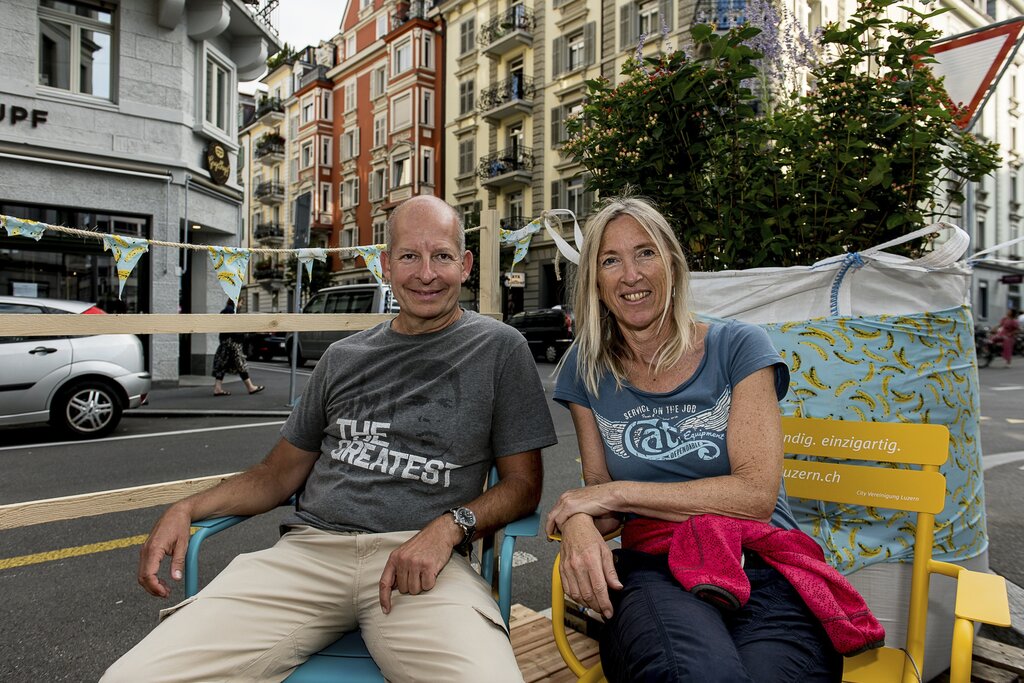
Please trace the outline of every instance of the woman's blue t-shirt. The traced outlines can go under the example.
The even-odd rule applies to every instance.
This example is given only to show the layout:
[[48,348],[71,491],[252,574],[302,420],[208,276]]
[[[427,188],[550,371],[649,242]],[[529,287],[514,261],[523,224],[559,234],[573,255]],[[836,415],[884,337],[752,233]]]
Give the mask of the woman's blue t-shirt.
[[[755,325],[734,321],[717,321],[709,324],[703,357],[694,375],[674,390],[662,394],[642,391],[625,382],[618,391],[610,372],[601,378],[598,397],[589,392],[577,372],[577,348],[571,348],[556,382],[553,398],[564,406],[575,403],[590,409],[594,414],[603,439],[607,468],[613,480],[672,482],[727,475],[731,472],[726,437],[732,388],[749,375],[765,367],[774,367],[776,392],[780,400],[788,392],[789,371],[763,329]],[[786,498],[782,482],[772,520],[773,525],[789,529],[798,528]]]

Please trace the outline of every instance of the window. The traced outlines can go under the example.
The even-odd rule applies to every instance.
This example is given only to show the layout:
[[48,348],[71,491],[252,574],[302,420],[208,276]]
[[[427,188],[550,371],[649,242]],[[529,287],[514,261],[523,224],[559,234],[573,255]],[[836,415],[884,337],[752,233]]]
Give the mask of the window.
[[386,221],[375,221],[372,226],[372,238],[373,244],[384,244],[386,237]]
[[387,32],[387,15],[381,14],[376,19],[376,23],[375,38],[379,39],[385,36]]
[[458,175],[463,176],[473,172],[475,165],[475,139],[469,138],[458,142]]
[[331,187],[329,183],[320,183],[320,197],[319,212],[329,212],[333,211],[331,199]]
[[368,7],[372,6],[373,2],[373,0],[360,0],[360,10],[365,9]]
[[412,68],[412,46],[411,39],[407,39],[394,47],[392,54],[392,74],[397,75],[406,71]]
[[309,95],[303,98],[301,106],[301,122],[303,125],[311,122],[314,120],[315,110],[315,103],[313,95]]
[[375,98],[386,93],[387,77],[386,65],[382,65],[375,68],[371,75],[371,96]]
[[581,30],[565,36],[559,36],[554,39],[552,49],[552,60],[553,76],[557,76],[596,63],[596,22],[589,22]]
[[594,193],[585,190],[585,179],[582,175],[566,180],[556,180],[551,183],[551,200],[552,208],[563,208],[572,210],[580,220],[590,212],[594,202]]
[[658,23],[658,1],[650,1],[639,6],[638,10],[639,28],[640,35],[651,36],[660,31],[660,26]]
[[204,100],[203,104],[204,112],[203,121],[221,132],[227,133],[233,110],[234,72],[226,59],[219,58],[208,46],[206,54],[204,72]]
[[356,53],[356,35],[351,35],[346,38],[345,43],[345,58],[350,59],[354,57]]
[[343,133],[340,138],[340,153],[342,161],[358,157],[360,148],[359,137],[360,132],[358,128],[354,128]]
[[406,93],[392,101],[391,117],[392,123],[392,131],[402,129],[410,126],[412,122],[411,117],[411,95]]
[[470,113],[475,109],[475,80],[469,79],[459,83],[459,112],[460,116]]
[[433,97],[433,90],[423,90],[421,93],[421,98],[420,123],[426,126],[433,126],[434,120]]
[[332,95],[329,91],[322,94],[321,107],[321,120],[329,120],[333,117],[331,116],[332,106]]
[[340,236],[341,247],[349,247],[358,246],[357,237],[357,227],[354,225],[343,227]]
[[576,216],[580,216],[584,215],[583,206],[584,184],[582,177],[578,176],[569,180],[565,183],[566,187],[566,208],[572,211]]
[[380,113],[374,117],[373,132],[373,143],[374,149],[385,145],[386,141],[386,135],[387,117],[386,113]]
[[464,55],[475,49],[476,45],[475,26],[475,16],[461,23],[459,28],[460,38],[460,44],[459,56]]
[[314,159],[313,154],[313,141],[308,141],[302,144],[300,158],[301,166],[302,170],[311,167],[313,164]]
[[297,115],[290,118],[289,127],[289,138],[294,139],[298,136],[299,120],[299,116]]
[[344,85],[344,105],[346,114],[356,109],[356,84],[355,80],[351,80]]
[[[291,159],[291,178],[292,182],[295,182],[298,176],[299,168],[299,158],[296,156]],[[258,184],[258,182],[254,184]]]
[[428,69],[434,69],[433,35],[429,33],[424,33],[422,40],[422,53],[420,63],[421,66]]
[[384,195],[386,176],[386,170],[383,168],[372,170],[370,178],[370,191],[369,193],[371,201],[377,201],[382,199]]
[[320,164],[323,166],[331,166],[331,137],[321,137],[320,154]]
[[392,188],[396,188],[412,183],[411,160],[409,156],[399,159],[392,160]]
[[434,170],[433,166],[434,152],[433,148],[421,148],[421,165],[420,182],[426,184],[433,184],[434,180]]
[[650,37],[659,35],[664,27],[671,31],[673,27],[673,3],[669,0],[646,0],[639,3],[630,2],[620,8],[619,41],[621,50],[631,50],[637,47],[641,34]]
[[578,114],[582,112],[582,102],[576,102],[553,108],[551,118],[551,138],[552,146],[557,146],[567,141],[568,137],[566,126],[566,120],[570,117]]
[[[113,11],[95,5],[69,0],[41,0],[39,10],[39,85],[104,99],[112,99],[113,65],[116,61],[113,52]],[[233,89],[230,82],[215,84],[221,97],[226,92],[229,100]],[[227,130],[227,114],[218,110],[218,115],[223,114],[224,118],[211,121],[221,130]],[[231,107],[229,101],[215,103],[227,109]],[[225,68],[226,77],[233,75],[230,69]]]
[[477,201],[459,205],[457,208],[463,220],[464,228],[478,227],[480,223],[480,216],[482,205],[482,201]]
[[353,179],[347,180],[343,183],[343,198],[342,200],[344,208],[353,208],[359,204],[360,185],[358,177]]

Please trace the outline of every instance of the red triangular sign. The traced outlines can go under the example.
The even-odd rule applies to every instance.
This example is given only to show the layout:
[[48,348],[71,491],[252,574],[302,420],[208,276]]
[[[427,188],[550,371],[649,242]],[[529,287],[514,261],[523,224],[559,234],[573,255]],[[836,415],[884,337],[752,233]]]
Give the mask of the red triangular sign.
[[949,97],[958,108],[957,125],[964,130],[970,128],[983,105],[1024,36],[1024,17],[1019,17],[937,41],[930,51],[938,62],[930,66],[936,75],[945,77],[944,84]]

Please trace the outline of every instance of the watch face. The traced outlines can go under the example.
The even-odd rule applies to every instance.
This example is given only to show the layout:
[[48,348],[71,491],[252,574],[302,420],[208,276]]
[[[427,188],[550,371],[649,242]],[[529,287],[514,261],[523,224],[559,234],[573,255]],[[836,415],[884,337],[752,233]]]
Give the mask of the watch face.
[[468,527],[474,527],[476,524],[475,514],[470,509],[463,507],[455,509],[454,511],[456,518],[459,523]]

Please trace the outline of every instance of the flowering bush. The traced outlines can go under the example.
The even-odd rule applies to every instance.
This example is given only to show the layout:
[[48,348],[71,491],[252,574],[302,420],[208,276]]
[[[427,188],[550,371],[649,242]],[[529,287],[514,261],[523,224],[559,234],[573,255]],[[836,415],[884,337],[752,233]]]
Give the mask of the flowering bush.
[[780,76],[768,78],[776,87],[764,87],[766,68],[760,69],[765,53],[752,48],[762,31],[748,23],[720,36],[707,24],[692,28],[694,58],[680,51],[654,58],[630,60],[623,68],[625,80],[615,87],[605,79],[588,81],[589,96],[581,115],[567,122],[569,138],[562,149],[591,172],[590,187],[607,196],[633,186],[657,200],[675,228],[696,270],[806,264],[833,254],[870,247],[940,218],[961,200],[964,180],[979,180],[999,167],[998,147],[955,129],[956,108],[928,66],[928,48],[938,34],[927,25],[928,14],[911,13],[906,21],[889,19],[882,12],[896,0],[870,0],[861,4],[846,27],[830,26],[815,40],[825,60],[809,69],[813,88],[804,95],[793,89],[779,92]]

